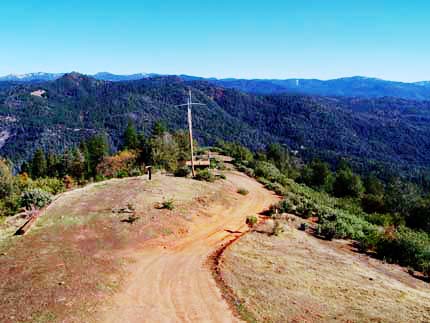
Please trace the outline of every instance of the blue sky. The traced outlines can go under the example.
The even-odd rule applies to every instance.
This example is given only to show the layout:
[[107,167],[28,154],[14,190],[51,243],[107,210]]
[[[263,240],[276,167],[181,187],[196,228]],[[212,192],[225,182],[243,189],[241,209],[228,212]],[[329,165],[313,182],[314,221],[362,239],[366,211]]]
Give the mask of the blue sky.
[[246,0],[166,0],[114,1],[85,0],[51,1],[51,0],[0,1],[0,74],[34,72],[39,71],[56,72],[79,71],[85,73],[108,71],[115,73],[153,72],[167,74],[186,74],[204,76],[256,78],[318,78],[323,79],[359,75],[406,81],[430,80],[430,1],[424,0],[397,1],[375,0]]

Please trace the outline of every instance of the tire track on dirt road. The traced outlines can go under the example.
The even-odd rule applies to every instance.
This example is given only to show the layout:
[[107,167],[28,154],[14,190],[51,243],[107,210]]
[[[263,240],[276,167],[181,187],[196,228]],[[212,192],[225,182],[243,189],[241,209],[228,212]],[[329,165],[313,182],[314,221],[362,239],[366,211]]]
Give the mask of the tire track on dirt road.
[[101,321],[110,323],[127,322],[220,322],[241,322],[233,314],[217,286],[210,269],[206,264],[207,259],[224,243],[236,237],[225,230],[242,231],[247,229],[245,222],[246,216],[261,212],[277,201],[278,197],[254,180],[241,173],[229,172],[226,179],[235,186],[247,188],[249,194],[238,199],[225,201],[216,201],[204,211],[207,216],[196,217],[191,225],[188,235],[175,241],[171,241],[158,247],[152,247],[136,252],[137,261],[133,266],[132,274],[128,277],[124,289],[114,296],[113,306],[104,311]]

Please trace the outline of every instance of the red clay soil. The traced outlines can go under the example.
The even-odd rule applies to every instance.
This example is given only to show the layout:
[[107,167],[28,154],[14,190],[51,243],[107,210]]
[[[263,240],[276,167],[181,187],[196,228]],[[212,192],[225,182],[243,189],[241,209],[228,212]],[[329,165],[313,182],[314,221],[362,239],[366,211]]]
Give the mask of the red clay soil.
[[100,321],[105,322],[234,322],[240,322],[233,314],[217,286],[207,262],[208,257],[212,254],[223,244],[234,238],[238,233],[247,230],[245,223],[246,216],[261,212],[279,199],[254,180],[242,174],[236,173],[230,173],[227,180],[237,187],[245,187],[249,192],[247,196],[242,196],[231,190],[228,197],[218,202],[216,201],[199,216],[190,226],[188,235],[181,239],[167,241],[161,246],[157,246],[136,251],[134,256],[137,262],[129,269],[129,276],[124,289],[115,296],[114,302],[104,309]]
[[[29,233],[0,243],[0,322],[211,322],[229,322],[236,321],[216,285],[209,267],[205,265],[207,258],[224,243],[236,236],[232,232],[246,230],[245,221],[246,216],[260,212],[278,199],[251,178],[235,172],[229,172],[227,180],[212,184],[157,175],[152,183],[138,178],[98,183],[86,188],[67,193],[50,206],[47,211],[36,223]],[[126,222],[128,214],[114,214],[111,209],[125,207],[129,204],[135,206],[138,221],[132,224]],[[175,207],[173,211],[157,209],[153,206],[163,198],[175,198]],[[238,187],[246,187],[250,192],[246,197],[236,193]]]

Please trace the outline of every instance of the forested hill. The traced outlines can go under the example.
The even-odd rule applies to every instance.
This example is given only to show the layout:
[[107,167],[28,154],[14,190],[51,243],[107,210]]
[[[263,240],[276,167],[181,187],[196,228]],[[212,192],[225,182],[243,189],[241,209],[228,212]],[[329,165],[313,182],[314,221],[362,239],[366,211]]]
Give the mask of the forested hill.
[[193,109],[195,134],[201,144],[212,144],[219,139],[239,142],[253,149],[263,148],[267,143],[276,141],[286,144],[301,155],[308,158],[318,155],[334,163],[339,156],[349,156],[356,167],[365,170],[377,168],[388,163],[394,172],[412,173],[416,170],[430,165],[430,102],[388,98],[369,99],[317,97],[281,94],[277,95],[255,95],[217,86],[204,81],[186,81],[178,77],[157,77],[125,82],[113,82],[98,80],[72,72],[54,81],[36,84],[12,84],[0,86],[0,155],[6,156],[18,163],[30,157],[37,146],[57,151],[78,143],[83,138],[104,130],[108,133],[113,148],[119,147],[121,135],[129,119],[133,120],[137,127],[148,132],[153,122],[162,119],[173,129],[186,128],[186,114],[184,108],[174,106],[185,102],[187,90],[191,88],[195,100],[207,104]]

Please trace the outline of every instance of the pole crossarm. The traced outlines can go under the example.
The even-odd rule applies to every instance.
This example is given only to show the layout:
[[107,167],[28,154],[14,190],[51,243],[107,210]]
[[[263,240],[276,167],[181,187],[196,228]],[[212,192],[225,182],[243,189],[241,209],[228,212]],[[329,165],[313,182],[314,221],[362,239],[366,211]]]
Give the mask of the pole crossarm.
[[193,178],[195,176],[194,157],[193,141],[192,128],[192,114],[191,110],[192,106],[206,106],[206,104],[196,102],[192,102],[191,90],[189,90],[189,94],[187,99],[187,103],[178,105],[175,106],[178,107],[187,106],[187,115],[188,119],[189,135],[190,144],[191,160],[192,174]]

